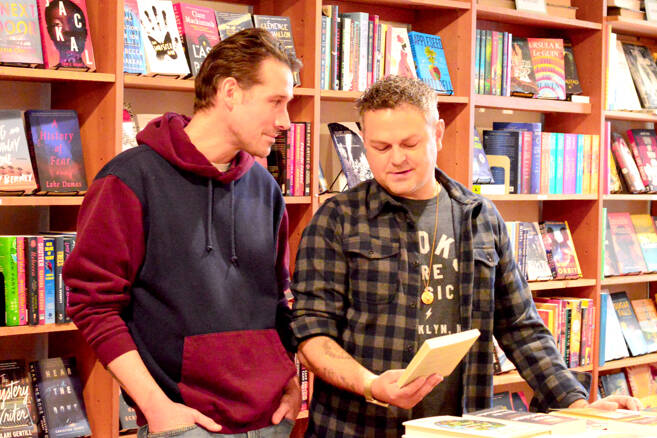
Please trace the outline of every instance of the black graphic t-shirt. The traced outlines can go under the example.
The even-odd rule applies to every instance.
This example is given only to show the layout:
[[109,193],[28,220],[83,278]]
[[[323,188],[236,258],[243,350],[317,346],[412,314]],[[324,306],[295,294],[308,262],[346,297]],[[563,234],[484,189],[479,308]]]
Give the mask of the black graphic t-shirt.
[[[415,200],[398,198],[410,211],[416,220],[419,246],[419,259],[421,264],[422,288],[418,295],[420,296],[426,285],[433,296],[433,303],[426,304],[420,300],[418,309],[420,314],[417,332],[420,345],[425,339],[460,332],[460,297],[458,289],[458,261],[453,222],[451,200],[445,191],[441,190],[439,195],[438,214],[438,224],[435,240],[434,235],[436,215],[436,198],[425,200]],[[412,410],[412,416],[416,418],[439,415],[461,415],[462,411],[460,402],[462,387],[461,382],[462,369],[460,365],[448,376]]]

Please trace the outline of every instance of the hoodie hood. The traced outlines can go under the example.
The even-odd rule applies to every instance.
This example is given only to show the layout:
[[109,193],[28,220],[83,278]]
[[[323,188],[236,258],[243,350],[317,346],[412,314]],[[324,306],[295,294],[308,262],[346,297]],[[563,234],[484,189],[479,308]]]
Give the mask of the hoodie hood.
[[138,143],[147,145],[170,163],[180,169],[214,180],[227,184],[240,178],[250,169],[254,162],[254,158],[246,152],[240,150],[231,163],[231,167],[225,172],[219,171],[192,143],[184,130],[191,119],[187,116],[174,113],[165,113],[164,115],[151,121],[137,136]]

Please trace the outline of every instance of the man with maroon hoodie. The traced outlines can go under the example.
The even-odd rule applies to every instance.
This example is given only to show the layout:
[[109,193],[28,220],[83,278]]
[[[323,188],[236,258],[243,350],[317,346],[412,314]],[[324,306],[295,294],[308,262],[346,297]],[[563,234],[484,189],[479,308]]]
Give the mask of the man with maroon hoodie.
[[252,158],[267,156],[277,134],[289,128],[288,102],[292,99],[293,75],[301,66],[266,30],[247,29],[213,47],[195,80],[194,117],[168,113],[150,123],[137,137],[140,146],[118,155],[98,173],[85,198],[79,214],[77,243],[64,268],[64,280],[71,289],[67,311],[97,355],[137,405],[141,436],[207,437],[215,433],[270,437],[288,436],[300,406],[300,392],[294,366],[285,350],[294,348],[288,326],[289,316],[284,293],[289,284],[286,210],[281,192],[272,176]]

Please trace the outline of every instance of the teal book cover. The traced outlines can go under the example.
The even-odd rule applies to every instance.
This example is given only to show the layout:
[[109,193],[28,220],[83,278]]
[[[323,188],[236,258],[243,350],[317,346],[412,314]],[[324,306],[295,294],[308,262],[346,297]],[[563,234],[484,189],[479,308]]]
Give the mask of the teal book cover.
[[438,36],[412,31],[408,34],[418,77],[434,89],[440,94],[453,95],[453,89],[444,52],[441,38]]

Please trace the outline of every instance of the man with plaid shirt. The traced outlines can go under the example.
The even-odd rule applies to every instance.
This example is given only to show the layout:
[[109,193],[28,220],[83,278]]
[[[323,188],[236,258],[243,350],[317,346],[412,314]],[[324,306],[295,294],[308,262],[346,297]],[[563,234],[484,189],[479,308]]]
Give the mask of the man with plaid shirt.
[[[534,390],[533,405],[540,409],[587,405],[587,392],[564,364],[551,335],[536,312],[529,287],[516,267],[505,225],[495,206],[435,168],[436,155],[441,148],[445,125],[438,115],[436,93],[419,80],[392,76],[375,83],[357,102],[362,124],[366,153],[374,178],[330,199],[319,209],[304,232],[298,252],[292,288],[295,298],[292,327],[299,344],[300,359],[316,375],[307,435],[311,437],[400,437],[404,432],[402,423],[408,419],[445,414],[457,415],[491,406],[494,356],[493,335]],[[458,368],[448,376],[421,377],[399,389],[395,383],[425,338],[479,328],[481,335]],[[611,409],[618,407],[638,408],[637,400],[619,396],[596,402],[596,406]]]

